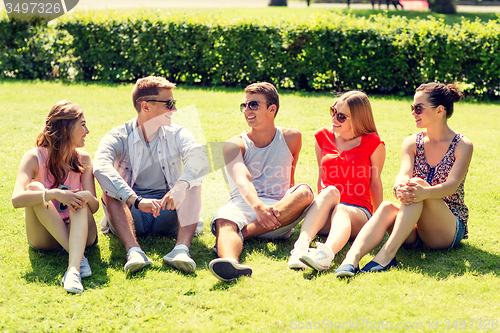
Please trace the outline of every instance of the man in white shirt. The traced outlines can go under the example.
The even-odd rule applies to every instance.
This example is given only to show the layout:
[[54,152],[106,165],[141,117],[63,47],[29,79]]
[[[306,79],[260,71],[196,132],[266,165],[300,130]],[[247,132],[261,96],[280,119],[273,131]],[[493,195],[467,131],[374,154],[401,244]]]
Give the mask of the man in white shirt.
[[172,123],[172,114],[177,111],[172,90],[176,86],[164,78],[151,76],[137,80],[132,92],[133,105],[137,112],[137,116],[121,126],[116,127],[104,136],[99,145],[95,157],[94,174],[103,191],[103,202],[107,219],[103,231],[109,230],[118,236],[127,250],[127,261],[124,267],[126,273],[135,272],[150,264],[150,260],[141,249],[137,241],[136,234],[141,235],[158,234],[178,237],[173,251],[162,257],[166,263],[186,273],[192,273],[196,268],[196,262],[189,255],[189,248],[200,219],[201,203],[201,183],[209,168],[209,164],[201,145],[197,143],[191,133],[183,127]]

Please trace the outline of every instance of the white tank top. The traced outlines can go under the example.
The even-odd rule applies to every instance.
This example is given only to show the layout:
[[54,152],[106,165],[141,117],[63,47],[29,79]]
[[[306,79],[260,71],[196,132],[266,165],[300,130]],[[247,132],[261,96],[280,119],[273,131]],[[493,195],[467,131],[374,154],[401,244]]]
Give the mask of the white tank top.
[[[245,131],[241,134],[245,147],[245,153],[243,157],[244,162],[248,169],[252,178],[252,182],[256,190],[259,197],[281,200],[290,186],[290,181],[293,157],[286,143],[283,133],[282,128],[276,126],[276,133],[271,143],[265,147],[261,148],[256,147]],[[234,181],[227,175],[231,192],[229,201],[238,200],[243,200]]]

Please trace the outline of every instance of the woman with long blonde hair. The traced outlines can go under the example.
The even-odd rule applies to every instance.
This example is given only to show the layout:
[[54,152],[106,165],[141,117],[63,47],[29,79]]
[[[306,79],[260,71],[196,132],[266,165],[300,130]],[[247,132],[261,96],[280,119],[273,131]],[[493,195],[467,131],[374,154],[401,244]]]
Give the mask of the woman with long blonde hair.
[[[319,168],[318,185],[318,195],[308,211],[301,228],[300,235],[295,245],[288,263],[289,268],[304,268],[308,266],[320,271],[329,269],[336,253],[340,251],[350,239],[354,239],[358,233],[382,201],[383,194],[381,174],[385,159],[385,145],[378,135],[374,120],[370,103],[366,94],[360,91],[350,91],[340,96],[330,108],[332,124],[321,128],[315,133],[315,150]],[[310,242],[318,234],[329,235],[325,243],[316,242],[318,248],[309,248]]]

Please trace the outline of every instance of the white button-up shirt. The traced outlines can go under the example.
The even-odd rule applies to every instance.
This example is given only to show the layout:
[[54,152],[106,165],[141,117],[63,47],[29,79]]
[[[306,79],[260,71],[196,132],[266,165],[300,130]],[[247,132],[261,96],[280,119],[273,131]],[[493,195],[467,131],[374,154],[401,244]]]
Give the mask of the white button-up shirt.
[[[108,195],[125,203],[129,197],[135,193],[132,188],[140,168],[141,160],[148,157],[138,131],[142,130],[137,126],[137,118],[134,118],[121,126],[115,127],[101,139],[95,156],[93,172],[103,191]],[[180,180],[185,181],[189,184],[189,188],[201,185],[205,175],[209,172],[210,166],[202,146],[198,144],[191,133],[185,128],[176,124],[169,126],[161,126],[158,131],[159,140],[158,149],[158,159],[169,188],[173,188],[174,184]],[[181,169],[184,163],[184,170]]]

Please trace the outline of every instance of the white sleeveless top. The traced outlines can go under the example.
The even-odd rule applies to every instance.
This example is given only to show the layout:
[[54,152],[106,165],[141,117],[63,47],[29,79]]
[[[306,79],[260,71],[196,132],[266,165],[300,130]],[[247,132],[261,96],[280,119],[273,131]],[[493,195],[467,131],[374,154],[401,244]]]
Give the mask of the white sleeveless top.
[[[241,134],[245,147],[245,153],[243,157],[244,162],[248,169],[252,178],[252,182],[257,192],[259,198],[267,198],[277,200],[281,200],[290,186],[290,181],[293,157],[286,143],[283,133],[282,128],[276,126],[276,133],[271,143],[265,147],[261,148],[256,147],[245,131]],[[227,175],[231,193],[228,201],[237,201],[244,200],[238,190],[236,185],[229,175]]]

